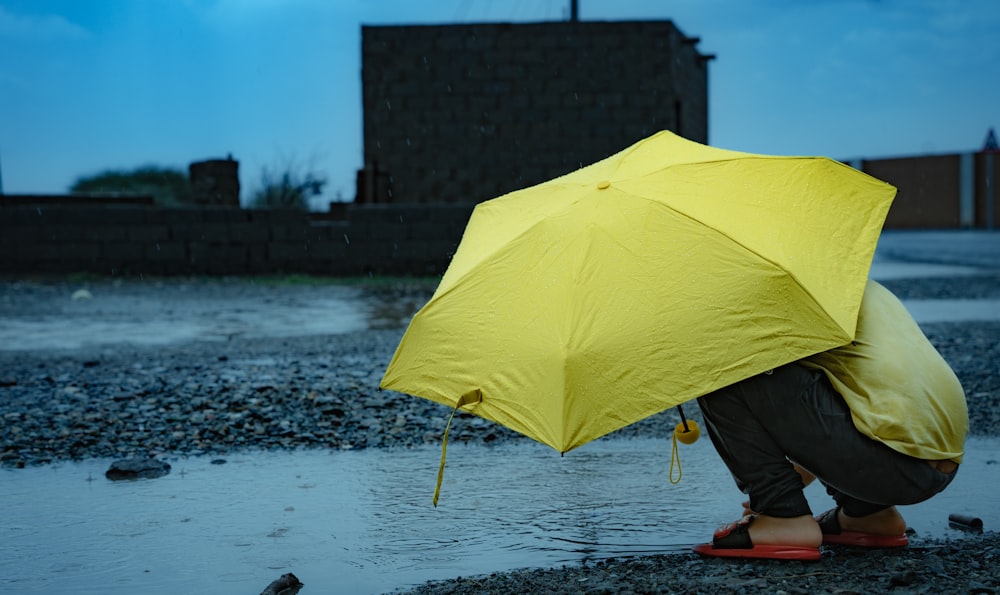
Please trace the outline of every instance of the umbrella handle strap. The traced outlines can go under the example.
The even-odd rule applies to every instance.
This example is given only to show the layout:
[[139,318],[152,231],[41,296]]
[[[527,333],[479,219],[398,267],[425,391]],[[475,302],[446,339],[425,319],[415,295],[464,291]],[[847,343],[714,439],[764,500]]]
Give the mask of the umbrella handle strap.
[[[680,482],[683,475],[681,465],[677,443],[678,443],[676,432],[672,435],[672,445],[671,458],[669,472],[669,481],[673,484],[677,484]],[[675,479],[674,474],[675,462],[676,464],[677,474]]]
[[446,457],[446,451],[449,432],[452,421],[455,415],[460,408],[470,404],[482,402],[482,393],[478,388],[461,396],[455,406],[450,416],[445,429],[442,440],[442,452],[440,464],[438,472],[436,486],[433,497],[433,505],[437,508],[442,483]]

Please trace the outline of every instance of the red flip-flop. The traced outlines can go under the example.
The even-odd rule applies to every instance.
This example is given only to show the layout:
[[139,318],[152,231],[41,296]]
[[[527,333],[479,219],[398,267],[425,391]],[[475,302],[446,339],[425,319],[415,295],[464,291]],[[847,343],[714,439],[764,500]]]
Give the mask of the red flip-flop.
[[839,507],[827,511],[816,517],[822,531],[824,545],[840,545],[869,548],[895,548],[908,546],[908,538],[905,534],[901,535],[884,535],[853,531],[845,531],[840,527],[838,519]]
[[755,517],[749,514],[738,521],[723,526],[716,530],[711,543],[697,544],[692,549],[697,553],[705,556],[718,557],[812,561],[821,560],[821,553],[819,548],[811,547],[784,545],[753,545],[749,535],[749,527]]

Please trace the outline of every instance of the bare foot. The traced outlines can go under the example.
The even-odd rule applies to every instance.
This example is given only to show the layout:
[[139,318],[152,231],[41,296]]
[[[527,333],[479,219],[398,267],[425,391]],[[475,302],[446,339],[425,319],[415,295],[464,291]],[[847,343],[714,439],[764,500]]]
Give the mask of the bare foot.
[[818,547],[822,542],[822,533],[818,524],[812,516],[808,515],[789,518],[782,518],[759,514],[755,518],[749,528],[751,542],[757,545],[787,545],[807,547]]
[[907,526],[903,518],[894,506],[873,514],[863,517],[851,517],[844,514],[843,510],[838,510],[838,523],[843,531],[857,531],[871,534],[896,536],[905,534]]

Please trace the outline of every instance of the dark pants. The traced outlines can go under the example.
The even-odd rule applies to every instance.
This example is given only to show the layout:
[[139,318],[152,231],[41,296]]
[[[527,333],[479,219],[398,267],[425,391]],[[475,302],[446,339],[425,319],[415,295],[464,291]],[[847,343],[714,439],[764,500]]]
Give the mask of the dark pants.
[[927,499],[944,489],[955,475],[940,472],[924,461],[897,452],[857,431],[846,403],[822,372],[791,364],[737,383],[698,399],[711,440],[743,492],[749,494],[751,510],[776,517],[791,517],[811,514],[800,477],[790,460],[815,475],[846,514],[853,517],[866,516],[895,505],[913,504]]

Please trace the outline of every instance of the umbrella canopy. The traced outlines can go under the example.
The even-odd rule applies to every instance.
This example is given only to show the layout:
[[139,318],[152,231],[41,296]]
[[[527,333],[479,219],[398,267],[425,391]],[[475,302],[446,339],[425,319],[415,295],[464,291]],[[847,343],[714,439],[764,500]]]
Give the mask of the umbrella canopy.
[[456,407],[460,403],[472,413],[495,421],[562,452],[671,407],[756,374],[851,341],[874,250],[895,188],[844,165],[822,157],[776,157],[716,149],[662,131],[611,157],[561,177],[481,203],[475,209],[454,258],[429,302],[414,316],[381,382],[381,386]]

